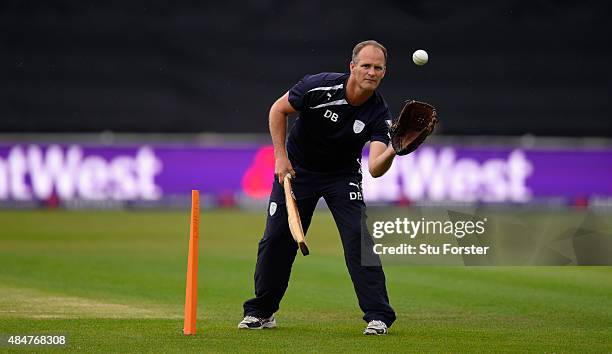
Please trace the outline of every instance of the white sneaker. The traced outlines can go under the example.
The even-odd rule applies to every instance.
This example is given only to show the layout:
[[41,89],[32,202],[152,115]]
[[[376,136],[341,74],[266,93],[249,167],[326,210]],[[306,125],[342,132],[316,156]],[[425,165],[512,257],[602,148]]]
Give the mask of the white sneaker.
[[238,324],[238,329],[259,329],[272,328],[276,327],[276,322],[273,314],[268,318],[262,318],[251,316],[245,316],[243,320]]
[[379,320],[373,320],[368,323],[368,324],[363,333],[365,335],[386,335],[387,333],[387,325],[383,322]]

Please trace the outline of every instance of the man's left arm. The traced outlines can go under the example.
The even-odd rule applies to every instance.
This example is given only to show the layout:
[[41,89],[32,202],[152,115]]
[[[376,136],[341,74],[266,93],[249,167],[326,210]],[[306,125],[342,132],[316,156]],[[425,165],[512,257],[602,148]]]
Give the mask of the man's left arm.
[[368,168],[371,175],[375,178],[379,177],[383,175],[388,171],[392,164],[393,160],[396,155],[395,151],[391,145],[387,145],[380,141],[372,141],[370,145],[368,161]]

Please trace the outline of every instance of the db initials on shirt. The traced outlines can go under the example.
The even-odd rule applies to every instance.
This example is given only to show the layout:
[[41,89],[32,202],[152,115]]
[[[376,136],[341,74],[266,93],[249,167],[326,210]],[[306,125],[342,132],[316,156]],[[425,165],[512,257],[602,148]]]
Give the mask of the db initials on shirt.
[[338,118],[339,117],[337,113],[335,113],[330,110],[326,110],[324,114],[324,117],[329,119],[334,122],[337,122]]

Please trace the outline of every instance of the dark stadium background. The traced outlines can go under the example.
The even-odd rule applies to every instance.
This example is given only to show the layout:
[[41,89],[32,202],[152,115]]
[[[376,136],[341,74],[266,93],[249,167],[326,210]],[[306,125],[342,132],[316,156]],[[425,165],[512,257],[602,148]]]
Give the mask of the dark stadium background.
[[[11,0],[0,4],[0,132],[181,132],[266,133],[268,105],[306,73],[347,70],[351,47],[358,41],[373,38],[385,44],[389,50],[388,75],[381,88],[395,114],[405,98],[417,98],[437,104],[442,120],[440,134],[462,135],[612,136],[610,97],[612,50],[609,38],[611,5],[604,1],[478,1],[456,2],[434,1],[251,1],[237,2],[109,1],[67,1],[45,2]],[[430,52],[430,64],[418,68],[410,61],[413,50],[421,48]]]

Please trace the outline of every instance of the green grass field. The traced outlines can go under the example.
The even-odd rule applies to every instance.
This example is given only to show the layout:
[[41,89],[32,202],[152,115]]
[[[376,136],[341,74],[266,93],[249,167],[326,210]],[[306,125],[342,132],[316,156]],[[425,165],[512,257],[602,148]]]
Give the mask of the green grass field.
[[[203,211],[201,220],[198,336],[185,337],[181,334],[188,234],[188,212],[129,212],[1,211],[0,216],[0,336],[12,334],[67,334],[70,345],[53,350],[88,352],[355,352],[359,351],[394,352],[612,352],[612,267],[472,267],[390,266],[385,269],[391,301],[398,314],[397,322],[385,337],[366,337],[361,334],[364,324],[341,253],[340,241],[330,215],[317,212],[310,232],[311,257],[297,257],[289,288],[277,316],[279,328],[262,331],[237,331],[236,326],[242,315],[242,302],[253,294],[252,278],[257,245],[265,222],[265,213],[248,213],[236,211]],[[11,349],[0,345],[0,351]]]

